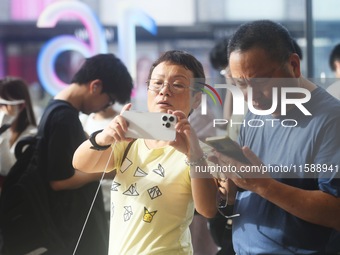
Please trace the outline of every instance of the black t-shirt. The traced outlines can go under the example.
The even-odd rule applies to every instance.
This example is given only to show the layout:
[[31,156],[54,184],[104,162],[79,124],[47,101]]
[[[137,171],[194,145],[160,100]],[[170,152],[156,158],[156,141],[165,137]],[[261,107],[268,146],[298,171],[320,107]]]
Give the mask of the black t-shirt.
[[[77,148],[86,138],[83,128],[79,119],[79,112],[70,104],[65,101],[65,106],[59,107],[52,112],[45,126],[43,156],[46,166],[46,177],[49,181],[56,180],[63,180],[72,177],[75,171],[72,165],[73,154]],[[93,182],[76,189],[59,191],[51,191],[49,195],[52,211],[52,215],[68,248],[67,254],[62,255],[72,254],[83,227],[87,215],[99,184],[99,182]],[[102,193],[100,189],[94,204],[76,253],[80,255],[106,255],[108,250],[108,223],[104,208]],[[53,100],[49,105],[55,104],[57,100]]]

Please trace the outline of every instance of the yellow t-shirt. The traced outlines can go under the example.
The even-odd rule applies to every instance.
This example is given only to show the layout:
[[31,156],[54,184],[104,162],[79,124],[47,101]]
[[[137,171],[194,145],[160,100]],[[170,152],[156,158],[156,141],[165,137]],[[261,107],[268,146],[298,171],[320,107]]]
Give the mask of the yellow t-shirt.
[[185,162],[185,155],[179,152],[170,146],[149,150],[142,139],[137,139],[132,145],[123,163],[120,162],[127,144],[119,142],[114,150],[114,159],[116,163],[117,174],[112,183],[111,194],[110,236],[109,249],[109,255],[178,254],[193,254],[189,226],[192,220],[194,212],[194,205],[192,196],[189,169]]

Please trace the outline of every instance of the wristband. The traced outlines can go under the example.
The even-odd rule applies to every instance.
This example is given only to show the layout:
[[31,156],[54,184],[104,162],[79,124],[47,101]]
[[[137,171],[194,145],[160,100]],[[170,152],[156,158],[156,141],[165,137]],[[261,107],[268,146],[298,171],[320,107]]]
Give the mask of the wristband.
[[90,149],[99,150],[97,151],[102,151],[107,149],[112,145],[108,145],[102,146],[97,144],[95,140],[96,135],[104,130],[102,129],[97,131],[96,131],[91,134],[89,138],[90,143],[91,141],[92,147],[91,145]]
[[200,158],[196,161],[190,162],[187,157],[185,160],[185,163],[189,166],[195,166],[202,162],[202,161],[206,160],[208,156],[207,153],[203,153],[202,157]]

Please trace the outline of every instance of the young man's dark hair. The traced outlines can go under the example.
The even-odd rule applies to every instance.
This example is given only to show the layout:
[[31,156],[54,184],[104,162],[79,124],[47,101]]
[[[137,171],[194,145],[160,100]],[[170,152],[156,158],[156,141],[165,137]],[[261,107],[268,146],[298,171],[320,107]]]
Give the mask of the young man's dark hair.
[[113,54],[99,54],[97,55],[86,59],[84,63],[81,67],[75,74],[71,82],[72,83],[82,84],[86,84],[91,81],[98,79],[102,81],[103,88],[102,93],[106,93],[115,95],[115,100],[121,104],[123,104],[130,100],[131,90],[133,86],[133,82],[131,77],[127,69],[120,59]]

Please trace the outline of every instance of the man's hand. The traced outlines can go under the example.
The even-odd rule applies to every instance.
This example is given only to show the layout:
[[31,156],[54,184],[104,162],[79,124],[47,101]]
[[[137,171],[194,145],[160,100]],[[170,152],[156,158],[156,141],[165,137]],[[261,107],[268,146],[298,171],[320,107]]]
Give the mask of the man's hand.
[[222,169],[226,169],[228,170],[218,174],[218,178],[222,180],[229,179],[237,186],[243,189],[252,191],[256,192],[258,188],[266,187],[270,183],[271,177],[267,174],[262,172],[260,167],[265,164],[247,147],[243,147],[242,151],[246,158],[249,160],[250,164],[246,164],[236,160],[235,159],[221,153],[214,151],[214,156],[208,158],[216,164],[218,164],[221,166],[226,166]]

